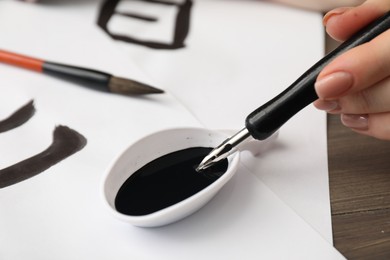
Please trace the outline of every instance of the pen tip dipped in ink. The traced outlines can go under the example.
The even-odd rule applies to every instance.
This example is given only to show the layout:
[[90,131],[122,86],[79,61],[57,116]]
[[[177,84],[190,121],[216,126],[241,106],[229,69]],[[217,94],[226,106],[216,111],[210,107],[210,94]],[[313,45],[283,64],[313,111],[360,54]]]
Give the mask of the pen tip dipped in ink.
[[206,156],[197,167],[195,170],[197,171],[195,172],[201,172],[210,167],[214,164],[215,157]]
[[127,95],[134,95],[155,94],[164,93],[164,91],[160,89],[151,86],[140,82],[128,79],[112,76],[109,81],[108,87],[109,87],[110,92],[115,93]]
[[197,172],[201,172],[206,169],[212,166],[222,160],[226,158],[230,155],[236,151],[238,146],[250,137],[250,133],[249,133],[248,129],[244,128],[232,136],[225,140],[218,146],[211,151],[200,163],[196,169]]

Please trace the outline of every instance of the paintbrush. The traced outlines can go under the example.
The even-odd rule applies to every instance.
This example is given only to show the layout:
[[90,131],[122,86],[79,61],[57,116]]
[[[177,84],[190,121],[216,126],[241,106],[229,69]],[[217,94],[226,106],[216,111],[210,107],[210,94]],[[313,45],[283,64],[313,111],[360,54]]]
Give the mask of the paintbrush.
[[107,73],[95,70],[51,62],[14,53],[6,51],[0,49],[0,62],[1,62],[31,70],[77,83],[80,85],[96,90],[126,95],[136,95],[149,94],[162,93],[165,91],[134,80],[117,77]]

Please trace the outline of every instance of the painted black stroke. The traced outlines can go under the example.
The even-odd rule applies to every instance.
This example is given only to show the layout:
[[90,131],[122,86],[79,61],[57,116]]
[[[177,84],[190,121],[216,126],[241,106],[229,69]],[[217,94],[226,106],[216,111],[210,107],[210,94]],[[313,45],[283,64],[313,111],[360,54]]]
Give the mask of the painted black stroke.
[[0,133],[8,131],[13,129],[21,125],[22,125],[30,119],[35,113],[35,108],[33,100],[32,100],[17,110],[11,115],[7,118],[3,120],[0,121]]
[[[185,47],[184,42],[188,35],[190,26],[190,17],[193,0],[186,0],[180,4],[167,1],[149,0],[141,0],[147,2],[163,5],[174,5],[178,7],[178,10],[174,26],[174,35],[171,43],[165,43],[154,41],[141,40],[131,36],[111,33],[108,28],[108,24],[112,16],[115,14],[123,15],[124,14],[116,11],[116,7],[121,0],[107,0],[103,2],[100,10],[97,23],[108,35],[114,39],[151,48],[158,49],[177,49]],[[131,18],[142,20],[146,20],[140,15],[131,14]],[[149,18],[147,22],[155,21]]]
[[142,15],[134,13],[126,12],[122,12],[116,11],[116,14],[121,15],[125,17],[134,18],[145,21],[150,22],[157,22],[158,20],[157,18],[144,15]]
[[17,183],[32,177],[46,170],[61,161],[84,148],[87,142],[86,138],[74,130],[66,126],[60,126],[62,125],[56,127],[53,133],[53,140],[51,145],[47,149],[40,153],[27,159],[6,168],[0,170],[0,189]]

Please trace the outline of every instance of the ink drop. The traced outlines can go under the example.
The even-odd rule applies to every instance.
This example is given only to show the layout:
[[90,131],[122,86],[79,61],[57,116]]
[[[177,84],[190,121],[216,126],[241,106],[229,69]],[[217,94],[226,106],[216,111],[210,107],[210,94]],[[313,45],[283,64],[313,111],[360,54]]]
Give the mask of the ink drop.
[[126,180],[119,190],[115,200],[115,207],[121,213],[133,216],[140,216],[150,214],[173,205],[188,198],[202,190],[214,182],[224,174],[228,167],[228,161],[225,159],[219,163],[201,172],[195,170],[203,158],[207,155],[213,148],[195,147],[174,152],[155,159],[138,170]]

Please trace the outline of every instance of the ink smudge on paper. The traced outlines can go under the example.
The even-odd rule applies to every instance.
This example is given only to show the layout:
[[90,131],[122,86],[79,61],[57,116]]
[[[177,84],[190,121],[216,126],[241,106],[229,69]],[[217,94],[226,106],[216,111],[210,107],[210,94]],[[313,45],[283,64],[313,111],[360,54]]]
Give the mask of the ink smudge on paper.
[[138,0],[146,2],[150,4],[176,6],[178,9],[174,24],[174,31],[173,38],[171,43],[166,43],[154,41],[141,40],[128,35],[116,34],[111,32],[108,27],[108,23],[114,15],[120,15],[132,19],[137,19],[141,21],[152,23],[158,23],[158,19],[154,17],[128,12],[121,12],[116,10],[117,5],[119,4],[121,0],[107,0],[102,3],[98,18],[97,25],[103,29],[111,38],[125,42],[144,46],[149,48],[171,50],[183,48],[185,40],[189,32],[190,24],[190,18],[193,1],[191,0],[185,0],[181,3],[155,0]]
[[26,104],[17,110],[11,115],[7,118],[5,119],[0,121],[0,133],[8,131],[18,127],[22,125],[28,121],[35,113],[35,108],[33,99]]
[[47,149],[40,153],[4,169],[0,170],[0,189],[17,183],[32,177],[44,171],[84,148],[87,142],[86,138],[79,133],[69,127],[60,125],[56,127],[53,133],[53,140],[51,145]]

